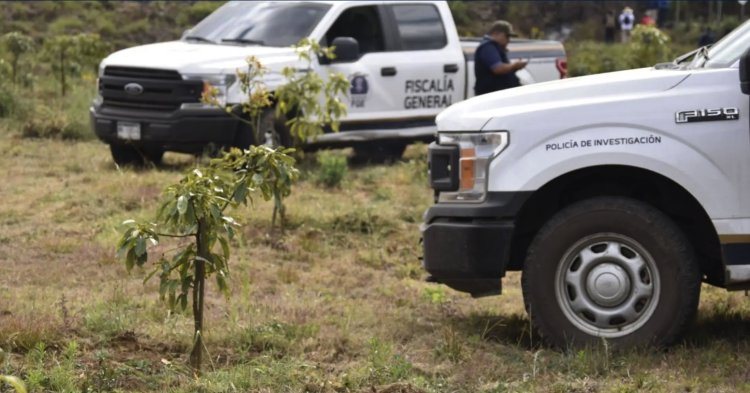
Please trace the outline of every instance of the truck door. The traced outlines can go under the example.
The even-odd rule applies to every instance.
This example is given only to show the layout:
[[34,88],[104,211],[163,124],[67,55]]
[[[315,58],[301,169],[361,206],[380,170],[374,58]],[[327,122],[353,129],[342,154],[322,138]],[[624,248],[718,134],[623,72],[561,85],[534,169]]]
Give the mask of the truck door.
[[343,63],[335,62],[329,65],[322,65],[323,73],[329,71],[342,73],[348,77],[351,83],[347,121],[379,121],[393,118],[396,108],[392,80],[394,76],[390,70],[397,70],[398,65],[394,61],[394,53],[388,50],[389,46],[386,41],[384,11],[383,5],[364,5],[345,8],[328,29],[323,39],[325,45],[330,45],[336,37],[352,37],[359,43],[360,57],[357,61]]
[[452,20],[442,20],[439,8],[433,3],[410,3],[404,2],[392,4],[386,7],[393,25],[388,31],[393,35],[393,41],[396,48],[391,59],[397,73],[386,82],[390,90],[394,92],[394,110],[400,113],[400,117],[432,119],[443,109],[464,98],[465,86],[465,59]]

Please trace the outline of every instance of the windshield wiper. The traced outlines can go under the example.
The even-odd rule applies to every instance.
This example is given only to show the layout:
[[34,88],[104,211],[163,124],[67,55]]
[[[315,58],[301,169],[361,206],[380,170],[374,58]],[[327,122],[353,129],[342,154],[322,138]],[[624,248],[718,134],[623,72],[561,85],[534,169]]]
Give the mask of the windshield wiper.
[[709,60],[708,51],[710,45],[707,45],[700,48],[698,53],[699,55],[700,56],[705,59],[704,63]]
[[187,40],[196,41],[214,44],[217,43],[204,37],[198,36],[187,36],[182,39]]
[[257,40],[240,38],[226,38],[221,40],[222,43],[226,42],[231,43],[251,44],[254,45],[261,45],[261,46],[265,44],[265,42],[261,40]]
[[691,58],[695,55],[695,53],[701,50],[701,48],[699,48],[689,52],[678,57],[673,60],[673,64],[677,65]]

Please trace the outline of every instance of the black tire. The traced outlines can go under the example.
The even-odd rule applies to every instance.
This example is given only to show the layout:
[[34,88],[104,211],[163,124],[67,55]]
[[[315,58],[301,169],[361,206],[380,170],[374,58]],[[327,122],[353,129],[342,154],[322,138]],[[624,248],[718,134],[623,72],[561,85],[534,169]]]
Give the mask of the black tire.
[[[281,146],[288,147],[292,147],[294,142],[286,125],[286,116],[280,118],[275,115],[275,108],[267,108],[261,113],[260,120],[260,127],[256,131],[254,126],[248,123],[241,124],[237,132],[234,145],[239,148],[246,149],[253,145],[258,145],[267,144],[273,147],[277,147]],[[243,114],[242,118],[249,122],[248,116]]]
[[155,165],[161,165],[165,150],[160,148],[144,148],[142,150],[143,156],[146,161]]
[[523,269],[522,284],[525,306],[534,327],[548,344],[562,349],[600,344],[603,338],[614,348],[627,348],[651,346],[664,347],[674,343],[680,338],[697,311],[700,289],[700,273],[695,254],[686,237],[670,218],[654,207],[633,199],[618,197],[598,197],[576,203],[560,211],[542,227],[531,244]]
[[233,146],[241,149],[247,149],[251,146],[256,144],[256,140],[255,134],[253,130],[249,123],[249,119],[244,115],[239,115],[243,120],[239,125],[234,139]]
[[142,166],[144,162],[143,156],[140,153],[134,146],[130,145],[116,145],[112,144],[110,147],[112,157],[115,163],[120,166],[126,166],[130,165],[135,166]]
[[120,166],[131,166],[142,167],[149,163],[157,165],[161,163],[164,153],[164,149],[156,148],[140,148],[133,145],[123,145],[111,144],[110,147],[112,157],[115,163]]
[[398,161],[402,156],[407,146],[407,144],[403,142],[382,142],[374,141],[367,144],[359,145],[354,147],[354,156],[351,161],[355,164],[364,164],[368,163],[377,164],[389,164]]

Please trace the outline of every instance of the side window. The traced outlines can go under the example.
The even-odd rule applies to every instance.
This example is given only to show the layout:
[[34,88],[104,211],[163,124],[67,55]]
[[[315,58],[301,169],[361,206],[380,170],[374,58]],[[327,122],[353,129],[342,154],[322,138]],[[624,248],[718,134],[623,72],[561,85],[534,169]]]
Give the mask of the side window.
[[330,45],[336,37],[350,37],[354,38],[358,41],[361,54],[372,52],[380,52],[385,50],[385,41],[381,22],[377,8],[374,6],[361,6],[347,9],[342,13],[330,28],[325,36],[326,42]]
[[434,5],[426,4],[404,4],[402,5],[393,5],[393,11],[401,40],[402,50],[422,50],[439,49],[445,47],[447,43],[445,29],[438,10]]

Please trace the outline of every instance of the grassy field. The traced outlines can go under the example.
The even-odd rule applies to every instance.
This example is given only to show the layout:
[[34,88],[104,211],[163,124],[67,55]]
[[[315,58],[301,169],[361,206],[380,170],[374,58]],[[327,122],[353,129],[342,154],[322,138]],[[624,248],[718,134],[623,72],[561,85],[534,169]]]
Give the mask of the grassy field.
[[412,146],[403,161],[390,166],[352,167],[339,188],[324,188],[315,181],[319,169],[311,156],[301,162],[303,176],[288,201],[289,225],[284,233],[271,231],[271,204],[260,202],[234,214],[245,225],[232,253],[231,299],[223,299],[211,285],[207,313],[207,349],[211,356],[204,377],[194,380],[185,364],[191,341],[192,319],[188,313],[172,313],[158,300],[157,282],[142,283],[145,272],[126,273],[123,265],[113,258],[122,220],[132,217],[151,218],[162,188],[201,162],[189,156],[167,155],[164,166],[143,170],[115,168],[106,146],[98,142],[22,138],[15,122],[0,123],[0,310],[0,373],[22,377],[32,392],[174,391],[179,392],[522,392],[750,391],[750,308],[744,294],[704,287],[698,319],[682,344],[665,352],[610,353],[605,344],[588,350],[561,352],[540,346],[523,311],[518,274],[512,273],[504,280],[504,295],[478,300],[422,280],[418,227],[423,210],[432,202],[424,176],[424,147]]
[[[310,154],[300,162],[302,175],[287,203],[289,222],[284,233],[271,228],[272,204],[261,202],[232,214],[244,225],[233,246],[229,300],[210,283],[205,336],[210,359],[200,380],[193,377],[186,364],[192,337],[192,315],[171,311],[159,300],[157,280],[144,284],[145,271],[126,272],[123,263],[115,260],[115,246],[126,218],[153,218],[162,189],[202,162],[191,156],[168,154],[163,165],[149,169],[116,168],[105,145],[95,140],[88,124],[87,109],[95,90],[93,70],[85,69],[70,79],[70,94],[62,99],[48,64],[34,53],[21,62],[30,71],[28,81],[12,87],[6,74],[0,86],[0,374],[22,377],[31,392],[339,392],[384,393],[457,392],[750,392],[750,301],[742,294],[704,287],[698,319],[682,343],[666,351],[611,353],[605,343],[585,350],[556,351],[540,345],[523,310],[519,273],[510,273],[504,280],[504,295],[480,300],[425,281],[420,262],[419,223],[433,196],[425,180],[425,146],[410,146],[404,160],[390,166],[352,166],[340,186],[328,189],[316,180],[325,173]],[[116,47],[177,37],[184,27],[217,4],[198,2],[187,8],[175,2],[134,3],[3,2],[2,31],[19,30],[40,38],[94,30]],[[574,68],[576,56],[594,64],[584,72],[600,71],[602,46],[593,45],[569,50]],[[104,15],[116,15],[124,21],[117,27]],[[0,393],[12,391],[0,381]]]

